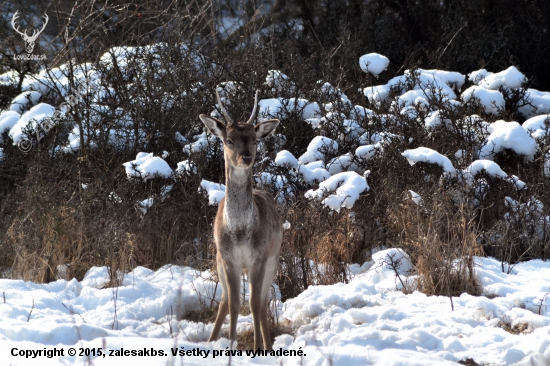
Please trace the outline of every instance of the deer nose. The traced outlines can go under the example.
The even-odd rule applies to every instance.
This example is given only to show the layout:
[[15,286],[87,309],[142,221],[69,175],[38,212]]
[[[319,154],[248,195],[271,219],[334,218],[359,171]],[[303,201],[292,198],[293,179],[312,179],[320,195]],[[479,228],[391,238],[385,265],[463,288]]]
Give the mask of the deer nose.
[[253,157],[252,155],[243,155],[242,158],[243,162],[248,165],[252,163]]

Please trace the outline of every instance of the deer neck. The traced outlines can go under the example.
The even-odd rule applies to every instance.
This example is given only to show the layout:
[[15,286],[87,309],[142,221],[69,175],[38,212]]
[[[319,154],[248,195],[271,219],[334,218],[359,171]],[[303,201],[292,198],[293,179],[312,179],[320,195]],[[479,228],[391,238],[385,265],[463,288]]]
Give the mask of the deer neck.
[[226,174],[226,189],[224,214],[226,223],[230,226],[241,229],[249,228],[252,224],[253,219],[254,207],[252,181],[252,167],[245,169],[237,168],[233,167],[226,163],[225,176]]

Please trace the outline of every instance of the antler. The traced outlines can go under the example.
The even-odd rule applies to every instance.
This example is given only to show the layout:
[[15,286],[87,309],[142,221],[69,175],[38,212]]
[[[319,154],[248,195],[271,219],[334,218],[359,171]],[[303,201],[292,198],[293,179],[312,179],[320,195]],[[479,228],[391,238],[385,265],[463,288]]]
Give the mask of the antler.
[[253,123],[256,116],[256,113],[258,104],[258,100],[259,90],[256,90],[255,96],[254,107],[250,117],[248,121],[246,122],[251,124]]
[[36,31],[35,29],[36,34],[36,36],[34,32],[32,37],[34,42],[36,39],[40,33],[42,33],[48,23],[49,19],[48,15],[45,12],[43,16],[45,18],[45,22],[44,22],[41,30],[40,31]]
[[45,28],[48,23],[49,19],[48,15],[45,12],[44,15],[45,21],[41,30],[40,31],[34,30],[33,29],[33,33],[30,37],[26,32],[27,31],[23,32],[19,31],[16,25],[16,21],[19,16],[17,10],[16,12],[12,18],[12,26],[16,32],[20,34],[23,38],[24,40],[28,42],[32,42],[36,41],[37,38],[42,32]]
[[13,29],[22,36],[24,37],[28,37],[28,35],[27,34],[20,31],[18,29],[16,25],[16,21],[19,16],[18,13],[18,11],[15,11],[17,12],[13,15],[11,24],[12,24]]
[[217,87],[216,88],[216,94],[218,106],[219,106],[228,124],[229,125],[233,124],[233,120],[231,119],[221,101],[221,99],[219,95]]

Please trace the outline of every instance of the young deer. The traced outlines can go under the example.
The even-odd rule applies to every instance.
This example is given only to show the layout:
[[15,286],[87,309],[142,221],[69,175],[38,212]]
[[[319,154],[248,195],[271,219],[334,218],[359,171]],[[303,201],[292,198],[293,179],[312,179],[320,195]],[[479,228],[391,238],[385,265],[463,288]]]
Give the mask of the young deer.
[[214,237],[217,249],[217,267],[222,287],[222,297],[214,327],[209,342],[219,339],[220,329],[229,310],[230,318],[230,330],[229,335],[232,347],[236,339],[236,328],[240,305],[240,276],[248,272],[250,291],[250,306],[253,318],[254,330],[254,349],[261,347],[263,337],[263,347],[267,350],[272,349],[268,325],[267,308],[270,287],[277,270],[282,236],[282,223],[273,198],[267,192],[253,189],[252,171],[256,153],[256,141],[270,135],[279,123],[277,119],[267,120],[254,126],[258,100],[258,90],[255,96],[254,108],[250,118],[247,122],[234,123],[223,106],[216,90],[218,104],[227,122],[227,126],[221,121],[203,114],[198,116],[211,133],[222,139],[224,146],[226,193],[219,205],[214,224]]

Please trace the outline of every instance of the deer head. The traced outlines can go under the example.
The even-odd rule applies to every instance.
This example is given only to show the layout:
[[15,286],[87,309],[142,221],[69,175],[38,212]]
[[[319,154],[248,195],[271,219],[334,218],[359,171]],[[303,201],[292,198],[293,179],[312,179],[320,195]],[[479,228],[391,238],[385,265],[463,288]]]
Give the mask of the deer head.
[[44,16],[44,22],[42,28],[38,32],[35,28],[30,36],[27,33],[27,29],[25,29],[25,32],[21,32],[16,25],[16,21],[18,17],[18,11],[12,16],[12,23],[11,21],[12,26],[17,33],[20,34],[25,43],[25,46],[27,53],[32,53],[36,41],[38,37],[42,32],[45,28],[48,22],[49,18],[45,12]]
[[279,123],[278,119],[264,121],[255,126],[253,124],[256,115],[258,100],[258,91],[256,91],[253,111],[248,121],[235,123],[229,116],[222,103],[216,88],[216,93],[218,104],[228,124],[202,113],[199,117],[211,133],[220,138],[224,144],[224,154],[226,163],[235,168],[249,168],[253,165],[256,154],[256,142],[272,133]]

